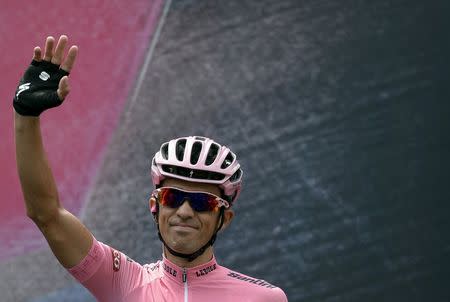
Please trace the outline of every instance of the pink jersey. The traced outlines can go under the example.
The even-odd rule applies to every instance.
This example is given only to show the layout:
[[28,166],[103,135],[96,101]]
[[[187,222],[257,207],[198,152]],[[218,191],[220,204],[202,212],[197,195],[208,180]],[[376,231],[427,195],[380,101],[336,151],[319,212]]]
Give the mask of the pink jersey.
[[250,277],[236,272],[219,265],[214,257],[211,261],[193,268],[181,268],[174,264],[166,258],[155,263],[149,264],[143,266],[135,262],[122,253],[94,239],[93,245],[87,256],[76,266],[68,271],[100,301],[110,302],[121,301],[158,301],[182,302],[193,301],[197,302],[208,301],[221,302],[240,301],[283,302],[287,301],[287,297],[281,289],[262,280]]

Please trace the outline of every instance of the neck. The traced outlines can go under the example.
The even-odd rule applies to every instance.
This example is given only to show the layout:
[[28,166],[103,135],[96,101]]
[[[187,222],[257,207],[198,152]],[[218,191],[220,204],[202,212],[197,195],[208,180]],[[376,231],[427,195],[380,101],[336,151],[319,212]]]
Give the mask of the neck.
[[213,250],[212,246],[208,247],[203,254],[198,257],[192,261],[189,262],[187,259],[175,256],[168,252],[167,248],[163,245],[164,256],[173,263],[180,267],[185,268],[189,268],[193,267],[209,262],[213,257]]

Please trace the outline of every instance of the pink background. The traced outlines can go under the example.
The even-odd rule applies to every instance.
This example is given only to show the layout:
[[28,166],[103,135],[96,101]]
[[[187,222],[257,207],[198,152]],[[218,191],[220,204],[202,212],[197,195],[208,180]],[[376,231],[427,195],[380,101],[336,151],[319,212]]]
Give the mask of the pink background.
[[161,11],[163,0],[111,1],[40,1],[30,5],[29,1],[9,1],[2,1],[0,35],[1,55],[0,124],[0,188],[3,197],[0,213],[0,262],[35,250],[45,244],[44,240],[37,229],[26,216],[15,163],[12,100],[18,81],[31,60],[34,46],[43,46],[46,35],[52,35],[57,39],[61,33],[68,35],[70,44],[79,45],[79,56],[70,77],[71,93],[62,106],[56,109],[43,113],[41,120],[45,145],[64,206],[75,214],[79,214],[84,205],[102,160],[108,143],[124,108],[125,102],[135,80]]

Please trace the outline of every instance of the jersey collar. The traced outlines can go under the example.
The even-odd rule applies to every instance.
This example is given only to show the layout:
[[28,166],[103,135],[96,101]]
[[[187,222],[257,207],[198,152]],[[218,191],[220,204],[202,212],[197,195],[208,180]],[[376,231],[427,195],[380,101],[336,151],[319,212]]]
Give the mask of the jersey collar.
[[[163,255],[163,259],[161,269],[166,277],[178,282],[182,283],[186,281],[190,283],[196,282],[200,282],[206,278],[214,274],[214,271],[220,268],[214,256],[210,261],[195,267],[189,268],[183,268],[178,266],[172,262]],[[184,280],[184,276],[187,278]]]

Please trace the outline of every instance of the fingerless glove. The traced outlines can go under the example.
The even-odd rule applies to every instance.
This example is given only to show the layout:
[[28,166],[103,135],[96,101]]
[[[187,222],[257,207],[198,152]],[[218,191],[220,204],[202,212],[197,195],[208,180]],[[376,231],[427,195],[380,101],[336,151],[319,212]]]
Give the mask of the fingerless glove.
[[26,116],[38,116],[45,110],[58,106],[62,103],[57,94],[58,85],[61,78],[69,73],[61,69],[58,65],[45,61],[40,61],[40,62],[33,60],[20,81],[13,99],[13,107],[18,114]]

